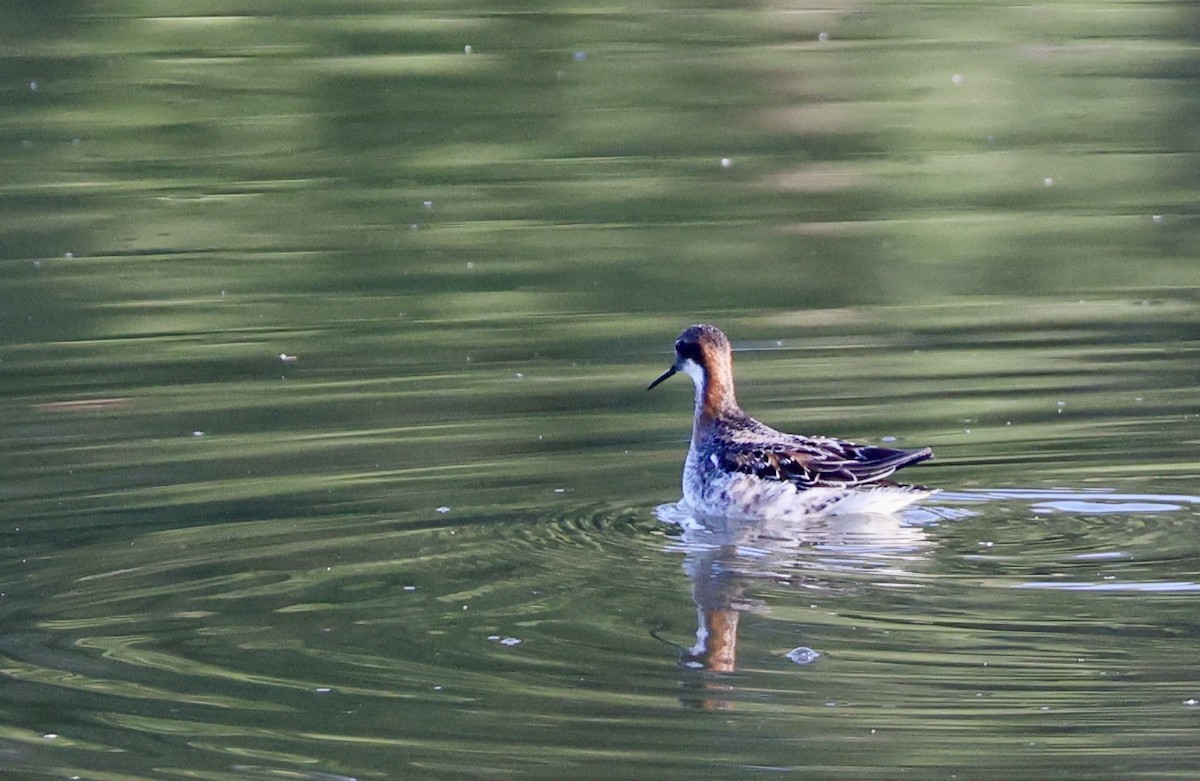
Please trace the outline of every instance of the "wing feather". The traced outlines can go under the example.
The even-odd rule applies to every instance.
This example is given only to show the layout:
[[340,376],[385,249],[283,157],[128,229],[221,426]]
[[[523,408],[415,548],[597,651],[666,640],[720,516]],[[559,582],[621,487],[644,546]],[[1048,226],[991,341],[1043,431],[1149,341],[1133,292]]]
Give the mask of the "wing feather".
[[762,478],[792,482],[803,488],[822,486],[834,487],[859,485],[883,480],[902,467],[930,458],[933,452],[928,448],[914,451],[859,444],[831,438],[797,438],[791,442],[777,443],[727,443],[721,452],[722,465],[726,470],[751,474]]

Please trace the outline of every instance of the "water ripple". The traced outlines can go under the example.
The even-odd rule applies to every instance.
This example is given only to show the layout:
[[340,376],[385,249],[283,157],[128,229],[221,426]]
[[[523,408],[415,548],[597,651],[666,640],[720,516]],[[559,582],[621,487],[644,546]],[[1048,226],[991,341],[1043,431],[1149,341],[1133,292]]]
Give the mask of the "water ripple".
[[[1137,599],[1180,599],[1195,591],[1194,497],[1093,491],[950,491],[905,516],[852,517],[803,525],[687,522],[677,506],[555,500],[541,508],[457,508],[385,517],[333,516],[306,521],[230,523],[165,531],[79,549],[42,562],[19,593],[11,595],[0,659],[12,685],[41,700],[74,691],[94,699],[92,722],[78,751],[134,751],[164,735],[188,736],[191,747],[219,758],[223,766],[270,778],[273,767],[321,766],[317,755],[344,746],[412,753],[414,764],[453,768],[446,751],[453,738],[502,719],[584,734],[597,723],[619,724],[631,710],[641,731],[681,705],[707,710],[736,708],[820,719],[868,680],[884,702],[923,682],[929,697],[907,694],[912,712],[988,720],[1026,700],[1098,699],[1105,683],[1137,667],[1112,641],[1114,626],[1124,629],[1129,652],[1170,632],[1143,624]],[[1032,596],[1026,614],[1014,615],[1012,602],[996,595],[1016,589]],[[504,756],[500,739],[474,746],[488,758]],[[1084,594],[1130,603],[1083,605]],[[624,743],[649,752],[651,745],[622,731]],[[843,717],[874,724],[871,712],[850,710]],[[389,729],[402,710],[405,733]],[[554,750],[586,762],[565,744]],[[1069,689],[1053,695],[1048,680]],[[69,732],[56,722],[43,732]]]

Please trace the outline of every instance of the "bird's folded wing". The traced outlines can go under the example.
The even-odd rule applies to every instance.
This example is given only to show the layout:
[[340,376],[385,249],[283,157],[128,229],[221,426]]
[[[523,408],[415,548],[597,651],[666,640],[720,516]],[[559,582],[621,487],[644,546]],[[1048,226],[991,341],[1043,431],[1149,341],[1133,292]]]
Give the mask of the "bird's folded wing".
[[722,467],[729,471],[751,474],[762,478],[792,482],[803,488],[822,486],[851,486],[883,480],[900,468],[930,458],[933,452],[928,449],[913,451],[866,445],[829,438],[811,438],[785,444],[771,445],[747,443],[724,448],[721,455]]

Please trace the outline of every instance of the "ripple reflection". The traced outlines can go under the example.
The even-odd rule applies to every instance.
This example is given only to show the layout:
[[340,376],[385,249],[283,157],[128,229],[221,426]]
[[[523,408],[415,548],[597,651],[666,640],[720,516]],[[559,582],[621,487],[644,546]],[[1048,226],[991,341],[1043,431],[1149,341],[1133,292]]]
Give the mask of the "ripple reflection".
[[[1109,593],[1184,593],[1200,590],[1193,578],[1170,578],[1172,561],[1194,562],[1195,534],[1181,532],[1192,526],[1200,497],[1092,491],[1006,489],[942,493],[932,502],[899,516],[879,515],[845,516],[804,524],[695,518],[681,504],[660,504],[655,515],[678,531],[665,550],[681,555],[697,613],[694,644],[680,648],[680,665],[694,673],[684,679],[684,704],[707,709],[727,709],[740,698],[736,691],[739,631],[746,615],[804,615],[803,623],[780,628],[796,646],[780,648],[782,658],[820,667],[826,649],[804,635],[851,618],[858,628],[885,635],[917,628],[1015,633],[1056,631],[1073,623],[1077,633],[1085,624],[1071,616],[1019,623],[1003,617],[1012,605],[997,588]],[[988,538],[975,543],[968,536],[984,529]],[[816,599],[832,603],[832,609],[817,610]],[[897,595],[880,601],[879,594]]]

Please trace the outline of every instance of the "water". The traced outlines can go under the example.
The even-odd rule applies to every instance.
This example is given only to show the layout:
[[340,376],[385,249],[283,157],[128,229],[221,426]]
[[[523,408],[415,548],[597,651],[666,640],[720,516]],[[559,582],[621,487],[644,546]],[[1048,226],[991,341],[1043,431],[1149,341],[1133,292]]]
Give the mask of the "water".
[[[769,775],[848,779],[1190,777],[1200,758],[1195,602],[1200,584],[1197,358],[1195,8],[1188,4],[932,5],[474,8],[459,4],[378,2],[121,6],[62,2],[5,4],[0,92],[0,531],[0,767],[6,779],[740,778]],[[938,458],[908,473],[941,492],[909,513],[799,526],[697,527],[673,510],[691,411],[686,381],[644,390],[668,365],[673,337],[693,321],[715,321],[732,336],[744,406],[779,428],[935,449]]]

